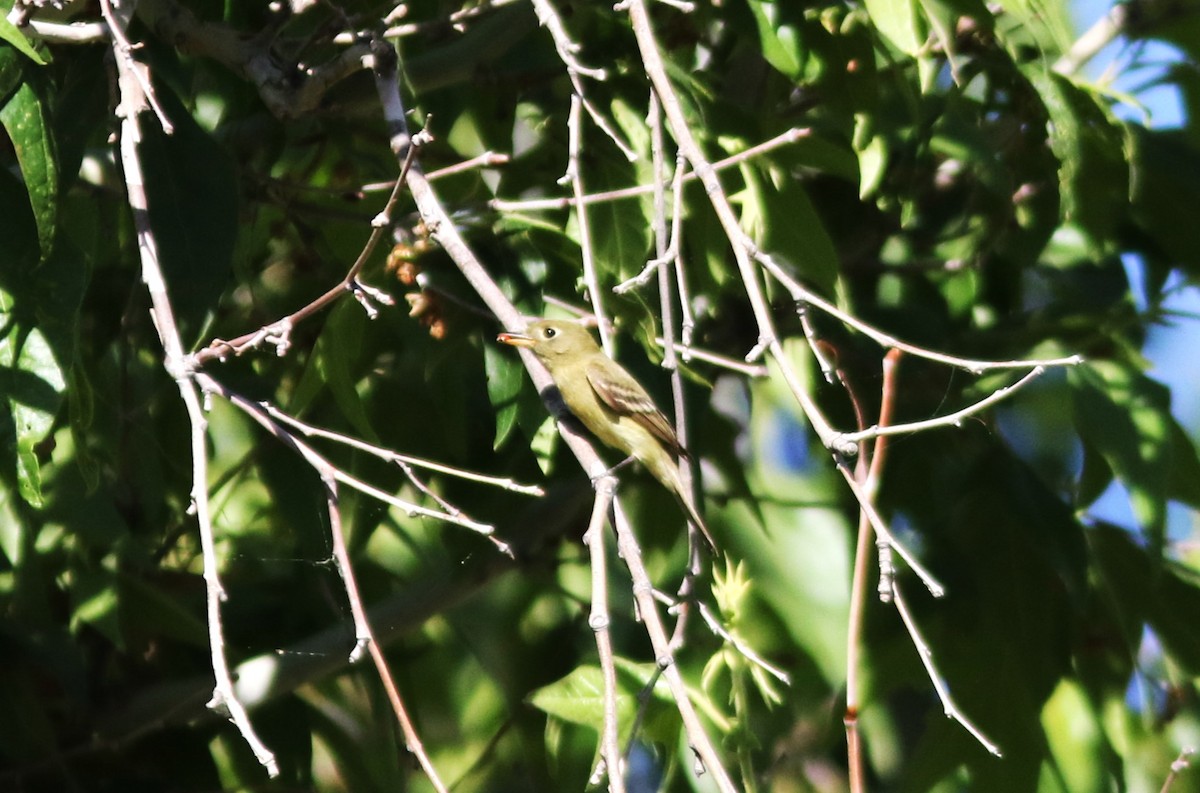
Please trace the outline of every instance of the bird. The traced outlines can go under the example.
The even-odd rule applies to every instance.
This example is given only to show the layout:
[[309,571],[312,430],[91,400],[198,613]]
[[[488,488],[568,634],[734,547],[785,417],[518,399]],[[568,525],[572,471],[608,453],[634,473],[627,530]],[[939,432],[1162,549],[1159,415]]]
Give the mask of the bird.
[[498,341],[513,346],[530,349],[545,366],[558,389],[567,408],[600,441],[637,461],[674,496],[689,520],[700,531],[710,550],[715,553],[717,546],[706,523],[697,510],[681,475],[679,458],[688,456],[673,427],[640,383],[622,367],[606,355],[586,328],[570,320],[538,319],[528,323],[523,333],[504,332],[499,334]]

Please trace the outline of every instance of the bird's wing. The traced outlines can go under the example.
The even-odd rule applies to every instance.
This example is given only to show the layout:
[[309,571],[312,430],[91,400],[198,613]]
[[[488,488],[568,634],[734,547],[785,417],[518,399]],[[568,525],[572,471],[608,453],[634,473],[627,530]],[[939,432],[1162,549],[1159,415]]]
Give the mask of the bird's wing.
[[588,364],[586,371],[588,382],[603,403],[618,414],[630,417],[663,442],[674,455],[686,455],[671,424],[654,403],[643,387],[617,364],[606,359]]

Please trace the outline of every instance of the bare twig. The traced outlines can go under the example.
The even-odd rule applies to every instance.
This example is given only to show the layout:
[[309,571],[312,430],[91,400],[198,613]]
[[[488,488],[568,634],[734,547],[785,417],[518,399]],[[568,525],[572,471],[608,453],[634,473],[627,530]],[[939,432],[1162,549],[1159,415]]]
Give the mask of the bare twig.
[[1063,54],[1053,66],[1053,71],[1066,76],[1074,75],[1102,50],[1122,34],[1130,18],[1131,9],[1129,5],[1124,3],[1114,3],[1106,14],[1099,19],[1073,43],[1067,52]]
[[64,23],[35,20],[30,20],[29,25],[39,38],[51,43],[68,44],[79,44],[96,43],[108,40],[107,28],[104,23],[94,22],[80,22]]
[[929,679],[942,703],[945,715],[958,723],[992,754],[998,757],[1002,756],[1001,750],[960,710],[954,701],[944,680],[938,671],[934,662],[932,651],[924,640],[908,609],[900,588],[897,584],[893,589],[895,605],[916,648],[927,673]]
[[390,296],[361,282],[358,276],[390,225],[390,218],[404,184],[404,173],[411,166],[415,151],[415,146],[401,166],[401,175],[392,188],[392,192],[384,208],[372,222],[372,231],[359,255],[341,281],[304,307],[268,325],[228,341],[217,339],[191,356],[191,365],[199,367],[213,360],[223,360],[229,355],[240,355],[265,343],[275,346],[277,355],[284,356],[290,348],[292,331],[297,324],[320,311],[348,293],[354,295],[372,320],[377,315],[372,301],[391,306],[394,301]]
[[601,82],[608,78],[604,70],[585,66],[578,61],[576,54],[581,49],[580,45],[571,39],[550,0],[531,0],[540,24],[550,33],[560,59],[566,68],[568,77],[574,90],[574,94],[597,126],[604,132],[631,162],[637,160],[637,155],[603,114],[587,99],[583,81],[584,76]]
[[[584,281],[586,285],[593,313],[597,319],[602,348],[612,358],[613,352],[611,333],[604,311],[602,296],[592,250],[590,230],[586,207],[580,205],[576,211]],[[583,188],[579,165],[582,132],[581,127],[581,98],[577,95],[572,95],[568,123],[568,161],[565,179],[570,182],[573,191],[577,197],[583,195]]]
[[625,793],[623,760],[619,741],[617,703],[618,690],[608,604],[606,550],[604,527],[615,492],[617,481],[613,475],[600,477],[595,486],[596,493],[590,522],[584,537],[589,550],[592,588],[589,624],[595,635],[603,682],[603,721],[601,730],[600,749],[601,761],[592,777],[591,784],[598,785],[606,772],[609,781],[608,788],[611,793]]
[[911,355],[966,370],[976,375],[992,370],[1071,366],[1081,364],[1084,359],[1078,355],[1047,359],[1021,359],[1002,361],[969,359],[942,353],[905,342],[866,323],[849,313],[842,310],[803,285],[768,255],[755,249],[753,255],[773,277],[790,292],[793,298],[800,303],[812,305],[872,339],[883,347],[900,349]]
[[338,499],[337,480],[322,471],[321,477],[327,496],[328,513],[333,541],[333,557],[345,586],[356,631],[356,643],[349,660],[356,663],[365,649],[369,653],[405,740],[408,749],[415,757],[433,786],[440,793],[449,793],[427,753],[400,694],[381,647],[373,634],[357,585],[345,539]]
[[426,177],[432,182],[447,176],[479,168],[492,168],[509,163],[511,159],[510,155],[494,152],[489,150],[459,163],[429,172]]
[[174,0],[138,0],[138,17],[162,38],[186,48],[191,54],[213,58],[239,73],[251,82],[270,111],[277,117],[284,120],[302,116],[316,109],[331,87],[364,68],[363,60],[369,48],[357,38],[349,47],[319,66],[287,70],[270,48],[270,41],[261,37],[248,37],[228,26],[218,23],[200,21],[190,9]]
[[689,697],[687,688],[671,653],[670,643],[657,608],[653,586],[642,561],[640,548],[619,502],[614,502],[615,524],[619,551],[633,579],[633,592],[639,612],[656,654],[656,663],[676,702],[691,747],[699,761],[698,772],[707,771],[712,774],[715,785],[722,793],[736,793],[736,789],[705,730]]
[[[867,599],[868,572],[872,547],[872,523],[860,509],[848,618],[846,669],[846,706],[843,720],[846,731],[850,788],[853,793],[862,793],[866,790],[861,737],[858,728],[858,718],[861,708],[859,689],[859,657],[861,649]],[[887,438],[881,437],[859,455],[855,473],[868,497],[873,500],[877,491],[886,457]],[[896,397],[896,371],[901,352],[893,349],[884,357],[882,394],[878,425],[884,428],[890,424]],[[843,383],[851,398],[860,427],[866,423],[861,404],[844,376]],[[893,585],[890,569],[880,573],[880,588],[886,586],[890,598]]]
[[139,153],[141,134],[138,118],[140,113],[155,103],[149,102],[144,92],[152,86],[142,67],[130,55],[131,46],[123,32],[132,11],[132,5],[112,0],[102,0],[103,11],[111,32],[120,96],[117,114],[121,119],[120,150],[128,201],[132,211],[142,269],[142,276],[151,300],[154,324],[164,351],[164,367],[176,382],[190,421],[193,478],[191,495],[200,535],[204,572],[210,651],[215,683],[208,707],[226,711],[257,759],[271,777],[279,776],[279,768],[275,756],[256,733],[243,705],[236,695],[225,652],[220,606],[226,595],[220,582],[207,489],[207,465],[206,424],[200,398],[185,355],[158,256],[157,243],[149,222],[149,211]]
[[1007,398],[1023,387],[1027,385],[1046,371],[1046,367],[1039,365],[1010,385],[997,389],[975,403],[955,412],[937,418],[894,425],[878,425],[869,427],[857,432],[841,433],[835,442],[840,446],[859,442],[866,439],[912,433],[940,427],[961,426],[964,419],[981,412],[987,408]]
[[576,56],[582,47],[570,38],[557,12],[548,0],[531,0],[541,26],[545,27],[550,34],[560,58],[570,73],[587,77],[600,81],[607,79],[607,74],[603,69],[588,67],[579,62]]
[[395,464],[415,466],[464,479],[494,486],[526,495],[539,496],[544,495],[544,489],[535,485],[524,485],[506,477],[495,477],[449,466],[420,458],[401,454],[385,448],[373,445],[359,439],[313,426],[285,413],[269,403],[259,403],[273,418],[292,427],[309,437],[319,437],[349,446]]
[[785,672],[764,659],[759,654],[737,637],[727,631],[705,603],[701,602],[697,606],[702,617],[713,633],[725,641],[750,663],[758,667],[785,685],[790,685],[790,676]]
[[[515,201],[494,198],[488,205],[497,211],[510,212],[541,211],[568,208],[576,205],[577,201],[583,204],[603,203],[648,195],[654,192],[654,184],[649,184],[586,195],[580,199],[569,197]],[[736,154],[711,163],[717,172],[729,168],[779,147],[793,143],[807,136],[811,131],[807,128],[793,128],[781,134]],[[699,178],[695,172],[678,168],[679,179],[685,182],[695,181]]]
[[[479,168],[491,168],[509,163],[511,159],[509,155],[488,150],[467,160],[429,172],[425,177],[430,181],[436,181],[441,178]],[[389,181],[369,183],[363,185],[360,189],[363,194],[394,190],[397,182],[402,180],[389,180]]]
[[[442,19],[390,25],[383,32],[384,38],[401,38],[431,31],[444,30],[448,25],[461,33],[465,28],[465,22],[498,8],[517,2],[522,0],[487,0],[474,5],[459,9]],[[355,33],[344,32],[334,37],[334,44],[352,44],[358,39]],[[389,14],[388,23],[395,17]]]
[[[687,360],[691,358],[754,378],[765,377],[769,375],[769,368],[760,364],[750,364],[741,360],[718,354],[699,348],[677,343],[673,346],[683,360]],[[662,337],[655,337],[655,342],[665,348],[666,340]]]
[[[613,292],[620,294],[645,285],[667,263],[675,259],[678,254],[682,222],[682,167],[676,167],[672,185],[673,205],[669,238],[666,219],[664,177],[665,165],[664,161],[660,105],[656,95],[651,92],[647,120],[651,130],[651,140],[654,180],[654,227],[656,239],[656,254],[639,273],[614,287]],[[660,295],[671,288],[669,281],[659,278]],[[670,357],[673,365],[673,351]]]
[[194,375],[206,393],[214,393],[229,401],[282,441],[293,448],[323,477],[327,476],[402,511],[410,517],[432,518],[464,527],[484,536],[504,554],[512,555],[508,544],[494,536],[494,526],[473,520],[459,511],[455,514],[429,509],[394,496],[344,472],[290,432],[261,405],[229,389],[211,376],[198,372]]
[[1183,747],[1176,759],[1172,763],[1169,772],[1159,793],[1168,793],[1175,782],[1181,773],[1190,767],[1190,757],[1196,750],[1191,747]]
[[[689,445],[681,374],[679,370],[675,345],[673,298],[669,274],[661,267],[648,267],[642,272],[649,273],[657,269],[659,276],[659,311],[664,343],[664,355],[662,365],[670,373],[675,431],[680,445],[685,450]],[[647,118],[651,136],[652,168],[655,186],[653,204],[654,209],[653,228],[655,239],[656,261],[664,261],[670,246],[666,214],[664,140],[660,106],[655,96],[651,93]],[[671,652],[678,652],[684,645],[696,580],[701,571],[699,529],[688,520],[689,561],[678,591],[680,598],[670,644]],[[696,503],[691,468],[685,459],[677,460],[685,490]]]

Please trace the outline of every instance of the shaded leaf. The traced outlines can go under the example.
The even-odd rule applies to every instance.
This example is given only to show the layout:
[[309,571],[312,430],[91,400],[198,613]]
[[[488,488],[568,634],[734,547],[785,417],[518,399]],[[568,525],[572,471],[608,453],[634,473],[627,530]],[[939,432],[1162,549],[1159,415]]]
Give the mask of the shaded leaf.
[[1131,183],[1132,212],[1138,223],[1161,248],[1172,264],[1186,267],[1193,277],[1200,273],[1200,227],[1190,209],[1200,203],[1200,150],[1183,132],[1168,130],[1148,130],[1138,125],[1127,125],[1127,129],[1133,145],[1131,160],[1134,164]]
[[12,141],[37,226],[42,260],[49,256],[54,243],[58,210],[58,169],[48,101],[44,84],[41,80],[26,80],[0,108],[0,121]]

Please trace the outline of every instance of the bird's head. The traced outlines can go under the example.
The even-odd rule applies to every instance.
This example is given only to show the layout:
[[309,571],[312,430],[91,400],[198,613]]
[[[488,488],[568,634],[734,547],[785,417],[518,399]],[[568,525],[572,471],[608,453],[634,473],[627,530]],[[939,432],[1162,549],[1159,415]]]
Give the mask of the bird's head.
[[529,323],[524,333],[500,333],[497,340],[510,345],[529,348],[544,362],[560,361],[597,350],[598,346],[588,330],[578,323],[567,320],[552,320],[540,319]]

